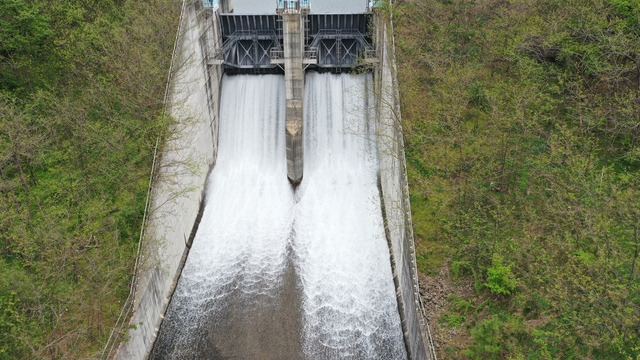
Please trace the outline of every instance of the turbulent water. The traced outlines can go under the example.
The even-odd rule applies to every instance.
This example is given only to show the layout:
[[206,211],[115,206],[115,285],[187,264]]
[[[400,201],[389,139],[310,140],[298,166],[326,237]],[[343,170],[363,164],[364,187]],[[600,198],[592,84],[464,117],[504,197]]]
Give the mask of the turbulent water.
[[283,291],[282,277],[287,267],[287,255],[294,214],[293,192],[286,176],[284,116],[285,100],[283,76],[244,76],[224,77],[222,84],[220,118],[219,150],[217,162],[208,180],[204,212],[193,244],[171,303],[152,357],[159,359],[238,357],[250,357],[243,349],[265,347],[264,342],[253,332],[260,321],[253,323],[251,315],[267,317],[270,312],[281,310],[282,305],[273,300]]
[[373,358],[396,359],[406,358],[384,230],[377,183],[378,166],[370,108],[372,96],[366,92],[371,75],[335,75],[309,73],[307,77],[305,100],[305,163],[303,183],[294,191],[287,181],[284,130],[284,78],[276,75],[224,77],[222,90],[219,153],[216,165],[209,178],[204,214],[151,358],[304,358]]
[[303,287],[303,314],[305,352],[312,358],[378,358],[383,357],[396,359],[404,357],[404,348],[391,273],[388,248],[386,242],[377,183],[377,163],[373,124],[372,97],[368,90],[370,75],[334,75],[310,73],[307,77],[305,100],[305,147],[304,180],[298,191],[299,200],[296,210],[295,231],[296,235],[295,248],[298,261],[299,274]]

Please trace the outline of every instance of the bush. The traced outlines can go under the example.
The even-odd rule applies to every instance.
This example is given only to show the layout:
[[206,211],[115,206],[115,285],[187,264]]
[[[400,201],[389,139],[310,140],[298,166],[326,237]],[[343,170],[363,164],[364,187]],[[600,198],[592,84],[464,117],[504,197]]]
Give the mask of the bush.
[[509,295],[513,293],[516,289],[517,284],[515,276],[511,271],[511,266],[503,264],[503,258],[495,253],[492,260],[492,265],[487,270],[487,281],[484,285],[494,294]]

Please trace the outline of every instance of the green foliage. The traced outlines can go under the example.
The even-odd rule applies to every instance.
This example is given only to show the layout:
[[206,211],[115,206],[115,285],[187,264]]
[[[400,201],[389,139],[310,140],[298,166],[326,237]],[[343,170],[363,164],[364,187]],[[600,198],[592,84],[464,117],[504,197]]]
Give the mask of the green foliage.
[[471,267],[469,262],[468,261],[460,260],[452,260],[450,264],[451,272],[452,270],[453,275],[460,277],[460,276],[467,275],[471,274]]
[[451,295],[448,299],[450,303],[450,308],[456,313],[463,314],[467,314],[471,310],[477,311],[477,309],[472,303],[465,299],[456,295]]
[[0,327],[3,337],[0,341],[0,359],[23,358],[27,357],[26,347],[20,337],[24,327],[25,317],[16,303],[16,294],[13,292],[6,295],[0,296]]
[[462,351],[462,354],[472,359],[497,359],[501,349],[501,342],[499,336],[503,324],[499,321],[497,317],[493,316],[492,318],[481,321],[471,332],[474,340],[473,344],[468,348]]
[[610,4],[615,7],[616,13],[620,15],[624,20],[630,31],[636,34],[636,35],[640,35],[640,5],[637,1],[621,0],[611,0]]
[[0,335],[0,358],[96,358],[106,340],[126,297],[137,248],[155,139],[166,130],[167,120],[160,117],[167,73],[181,4],[172,0],[132,1],[69,1],[48,3],[10,0],[0,0],[0,162]]
[[448,313],[443,315],[442,319],[442,323],[448,328],[459,328],[466,322],[466,318],[464,315],[450,314],[449,315]]
[[517,284],[514,274],[511,271],[511,266],[503,264],[503,260],[501,256],[494,253],[491,266],[487,268],[487,279],[485,285],[493,294],[510,295],[515,291]]
[[[468,336],[469,344],[460,345],[469,357],[591,358],[632,359],[639,355],[636,342],[640,335],[640,261],[638,257],[640,217],[640,133],[637,129],[640,110],[640,63],[639,2],[622,0],[559,1],[405,1],[395,5],[394,19],[410,194],[418,249],[441,248],[441,256],[456,277],[471,278],[477,289],[465,299],[475,311],[461,310],[454,299],[445,318]],[[420,271],[435,273],[439,264],[423,262]]]
[[9,359],[30,358],[29,338],[38,338],[40,335],[38,330],[37,323],[29,314],[21,302],[21,298],[28,294],[29,277],[21,270],[19,266],[11,265],[0,258],[0,331],[3,335],[0,339],[0,359]]
[[481,83],[476,82],[470,86],[468,91],[469,93],[469,103],[474,106],[486,111],[490,109],[491,105]]
[[53,32],[49,25],[50,20],[39,8],[36,4],[17,0],[2,0],[0,3],[0,11],[3,15],[0,19],[0,53],[4,57],[9,58],[18,53],[26,53],[35,54],[47,46],[47,42],[52,38]]

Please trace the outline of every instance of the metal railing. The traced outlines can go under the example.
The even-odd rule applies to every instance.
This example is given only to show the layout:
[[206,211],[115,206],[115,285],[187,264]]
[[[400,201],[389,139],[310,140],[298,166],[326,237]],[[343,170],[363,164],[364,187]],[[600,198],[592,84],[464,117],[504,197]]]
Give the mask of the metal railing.
[[317,49],[309,49],[304,51],[304,55],[303,57],[304,59],[317,60],[318,56],[318,52]]
[[[323,29],[313,36],[314,40],[305,50],[303,54],[303,61],[306,65],[315,64],[319,64],[320,60],[319,48],[321,40],[342,39],[351,39],[356,40],[359,45],[356,50],[352,51],[348,48],[344,54],[338,53],[332,53],[333,60],[329,60],[329,63],[323,63],[322,66],[358,66],[363,59],[366,63],[376,62],[377,57],[377,53],[374,47],[370,45],[366,38],[360,31],[353,29]],[[277,65],[281,66],[284,64],[285,54],[277,35],[274,31],[264,30],[238,30],[227,37],[222,46],[211,51],[211,59],[216,61],[216,63],[224,63],[226,55],[239,40],[248,40],[257,38],[268,39],[273,39],[272,46],[268,51],[269,63],[273,66]]]
[[350,38],[356,39],[362,43],[366,48],[372,48],[372,46],[366,39],[365,35],[358,30],[352,29],[321,29],[315,35],[311,35],[314,39],[313,44],[323,39]]
[[227,38],[223,43],[222,46],[212,51],[212,58],[224,60],[224,54],[239,40],[246,39],[244,40],[251,39],[257,37],[264,39],[271,39],[274,45],[279,47],[280,41],[279,43],[278,38],[276,32],[271,30],[237,30],[230,34]]
[[[122,307],[117,320],[112,329],[108,339],[100,355],[100,359],[108,359],[116,348],[121,339],[120,334],[132,313],[135,301],[139,276],[141,257],[141,253],[146,231],[146,226],[148,219],[154,182],[157,170],[159,154],[158,154],[160,139],[158,135],[155,142],[147,192],[145,202],[144,213],[141,225],[132,277],[129,286],[129,293]],[[167,111],[169,104],[169,89],[175,68],[175,63],[180,35],[182,31],[187,2],[183,0],[182,3],[178,25],[173,45],[172,55],[168,72],[164,96],[162,112],[162,117],[166,116]]]
[[[357,66],[358,59],[363,60],[368,63],[377,60],[377,53],[375,48],[367,40],[364,34],[355,29],[321,29],[313,36],[312,34],[313,40],[310,45],[310,48],[316,48],[321,46],[323,40],[344,40],[351,39],[357,41],[361,48],[357,50],[358,54],[357,55],[352,53],[350,48],[343,49],[341,48],[336,48],[334,52],[330,49],[327,49],[336,64],[340,66]],[[330,65],[322,60],[325,66]],[[343,55],[341,51],[347,51]]]
[[275,62],[284,60],[284,50],[279,49],[271,48],[270,53],[270,57],[272,64],[275,60]]
[[373,59],[377,58],[377,53],[375,49],[365,49],[364,54],[364,58],[367,59]]
[[280,12],[295,11],[306,10],[310,9],[310,0],[277,0],[277,11]]
[[203,6],[209,8],[217,8],[218,6],[218,0],[203,0]]
[[[284,60],[284,50],[275,48],[271,48],[270,52],[270,56],[271,62],[277,61],[276,62]],[[303,59],[308,60],[317,60],[318,54],[318,53],[317,49],[309,49],[304,51],[303,55]]]

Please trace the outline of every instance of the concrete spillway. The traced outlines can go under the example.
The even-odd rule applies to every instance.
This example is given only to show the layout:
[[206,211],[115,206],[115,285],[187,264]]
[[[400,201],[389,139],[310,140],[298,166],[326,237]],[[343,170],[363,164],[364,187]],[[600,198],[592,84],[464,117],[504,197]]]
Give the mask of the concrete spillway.
[[275,75],[253,76],[224,77],[222,84],[219,150],[217,163],[208,180],[204,212],[192,247],[152,354],[154,359],[261,358],[291,358],[299,353],[299,325],[298,306],[288,253],[294,211],[293,193],[286,176],[284,125],[284,77]]
[[311,359],[372,359],[376,358],[395,359],[406,358],[393,282],[377,184],[378,164],[376,153],[375,123],[370,75],[336,75],[308,73],[305,97],[305,178],[296,194],[299,198],[296,208],[294,249],[303,290],[303,318],[305,354]]
[[370,75],[307,74],[305,97],[305,179],[295,192],[287,180],[284,128],[285,105],[284,78],[276,75],[224,77],[222,88],[218,162],[209,177],[204,212],[194,242],[152,354],[155,359],[204,358],[316,359],[321,358],[406,358],[384,230],[377,183],[378,165],[370,107],[372,98],[367,92]]
[[[300,155],[306,174],[295,192],[287,182],[284,77],[226,77],[222,83],[223,74],[263,74],[262,66],[285,70],[280,15],[230,15],[206,7],[211,1],[184,2],[166,97],[166,111],[177,120],[154,165],[153,179],[132,290],[120,314],[132,325],[125,338],[117,336],[122,327],[115,328],[102,355],[127,360],[152,358],[363,358],[404,358],[397,334],[401,331],[408,359],[434,359],[433,347],[420,303],[400,117],[390,33],[383,18],[368,14],[344,14],[347,5],[337,2],[336,14],[309,14],[304,63],[309,69],[343,70],[358,64],[371,64],[375,89],[373,99],[364,91],[367,76],[354,77],[307,74],[306,84],[300,87],[304,132],[299,132]],[[383,202],[384,220],[388,252],[377,252],[382,238],[379,202]],[[392,278],[402,331],[398,329],[389,289]],[[231,12],[231,1],[221,0],[221,9]],[[364,122],[371,107],[375,108],[375,118]],[[380,197],[373,186],[376,171]],[[377,161],[370,151],[377,147]],[[276,31],[263,32],[265,26]]]

